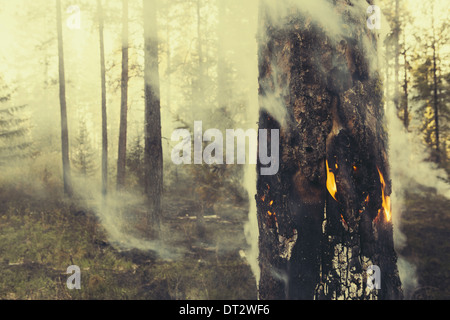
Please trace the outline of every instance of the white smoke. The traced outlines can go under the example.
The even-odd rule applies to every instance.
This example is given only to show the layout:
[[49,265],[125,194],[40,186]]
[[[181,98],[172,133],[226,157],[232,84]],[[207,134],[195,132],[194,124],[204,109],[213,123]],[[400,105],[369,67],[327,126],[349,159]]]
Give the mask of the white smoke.
[[[405,204],[406,196],[405,191],[410,190],[412,185],[420,185],[435,189],[437,193],[450,199],[450,185],[444,182],[447,173],[442,169],[438,169],[436,165],[426,160],[428,153],[421,141],[421,137],[413,132],[409,132],[404,128],[403,124],[397,116],[395,111],[395,107],[392,105],[386,110],[389,132],[389,150],[392,185],[392,206],[394,229],[394,243],[397,251],[405,247],[407,240],[406,235],[400,230],[401,226],[401,218],[406,212]],[[398,267],[400,276],[406,297],[411,293],[413,289],[417,288],[418,282],[415,265],[399,254]]]
[[150,240],[145,238],[141,229],[140,234],[136,228],[137,222],[133,219],[139,219],[141,226],[143,220],[146,220],[147,209],[146,202],[143,196],[133,194],[124,190],[120,191],[110,190],[107,195],[103,196],[101,190],[101,186],[98,179],[94,180],[84,177],[78,177],[74,176],[73,182],[74,192],[74,199],[81,208],[94,212],[105,231],[109,242],[113,246],[118,250],[123,251],[134,249],[138,249],[144,251],[153,251],[162,259],[176,259],[183,253],[183,249],[165,241],[166,233],[169,233],[171,240],[175,240],[172,232],[165,232],[165,228],[163,225],[159,238]]
[[445,170],[437,168],[435,164],[426,160],[429,152],[421,142],[420,136],[414,132],[407,132],[402,123],[395,113],[394,106],[388,108],[386,113],[388,121],[390,147],[391,169],[393,178],[400,187],[396,192],[403,192],[409,188],[411,180],[426,187],[435,188],[438,194],[450,198],[450,186],[444,181],[447,177]]
[[[239,40],[243,45],[242,50],[238,56],[240,57],[237,67],[242,73],[242,78],[247,87],[247,98],[248,104],[245,116],[248,129],[258,130],[259,112],[260,108],[259,104],[258,89],[258,53],[257,40],[258,8],[259,0],[250,0],[245,2],[245,9],[249,12],[254,12],[253,18],[248,20],[248,27],[247,32],[241,32]],[[255,277],[256,285],[259,286],[260,270],[258,261],[259,253],[259,230],[257,218],[256,201],[255,199],[256,193],[257,174],[256,165],[247,164],[245,168],[243,185],[248,194],[249,200],[248,222],[244,226],[245,237],[249,247],[246,253],[246,258]]]

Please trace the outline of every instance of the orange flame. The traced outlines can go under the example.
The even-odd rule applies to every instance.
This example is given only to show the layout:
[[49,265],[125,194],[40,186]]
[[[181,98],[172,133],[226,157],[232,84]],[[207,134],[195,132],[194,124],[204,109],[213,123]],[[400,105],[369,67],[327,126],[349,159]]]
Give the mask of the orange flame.
[[377,168],[380,177],[380,181],[382,186],[382,207],[384,210],[387,222],[391,220],[391,209],[390,196],[385,196],[385,192],[386,184],[383,176],[378,167]]
[[326,185],[331,196],[337,201],[336,197],[335,197],[337,190],[336,182],[334,173],[330,170],[327,159],[326,161],[327,176],[327,180]]
[[341,215],[341,220],[344,226],[347,227],[348,227],[348,225],[345,220],[342,214]]
[[367,204],[368,204],[370,199],[368,194],[364,201],[364,207],[360,209],[359,208],[359,213],[362,214],[366,208]]

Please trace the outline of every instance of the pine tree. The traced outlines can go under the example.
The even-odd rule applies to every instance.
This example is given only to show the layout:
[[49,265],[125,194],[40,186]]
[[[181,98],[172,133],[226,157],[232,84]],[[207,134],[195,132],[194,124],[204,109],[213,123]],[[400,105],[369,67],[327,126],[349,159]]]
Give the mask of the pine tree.
[[409,124],[411,120],[409,101],[410,98],[409,93],[410,81],[409,76],[411,69],[409,61],[411,58],[411,47],[407,44],[406,39],[407,26],[411,25],[412,19],[406,1],[395,0],[394,2],[390,2],[384,3],[384,14],[390,26],[391,31],[387,36],[384,43],[385,49],[385,63],[384,67],[386,75],[385,83],[386,101],[389,108],[391,101],[396,109],[398,116],[403,123],[404,127],[408,130]]
[[159,72],[157,26],[157,6],[155,0],[143,0],[144,26],[144,57],[145,61],[144,72],[145,112],[145,151],[144,155],[145,175],[145,191],[151,212],[148,217],[149,223],[159,228],[162,213],[161,210],[161,199],[163,191],[163,165],[161,124],[160,87]]
[[[421,124],[420,130],[423,135],[425,143],[430,147],[430,153],[429,160],[435,162],[441,166],[445,166],[444,160],[447,158],[446,153],[446,147],[449,136],[448,120],[450,115],[450,107],[448,97],[449,89],[449,84],[448,80],[443,72],[441,65],[444,58],[440,55],[447,53],[440,51],[441,46],[447,41],[445,33],[448,27],[448,24],[436,25],[433,17],[431,20],[431,33],[419,40],[419,43],[422,47],[422,53],[417,54],[415,58],[415,64],[412,69],[413,88],[415,93],[412,99],[417,103],[416,112],[420,120]],[[431,16],[433,11],[431,8]]]
[[69,134],[67,116],[66,89],[64,58],[62,22],[61,0],[56,0],[57,31],[58,39],[58,51],[59,73],[59,90],[60,108],[61,130],[61,147],[62,165],[63,175],[64,191],[66,195],[71,196],[73,192],[72,190],[71,175],[71,170],[69,158]]
[[107,121],[106,91],[106,69],[105,65],[104,32],[104,14],[102,4],[102,0],[97,0],[98,19],[99,27],[99,45],[100,49],[101,83],[101,103],[102,125],[102,194],[106,195],[107,191],[108,169],[108,144]]
[[78,134],[75,140],[74,151],[72,154],[72,163],[77,170],[83,177],[87,177],[94,176],[98,168],[96,159],[97,155],[90,139],[85,117],[83,116],[79,123]]
[[120,188],[124,185],[125,181],[127,152],[127,124],[128,102],[128,61],[129,57],[128,50],[129,43],[128,36],[128,0],[122,0],[122,63],[121,86],[121,97],[120,120],[119,140],[118,147],[117,176],[117,187]]
[[[25,157],[30,155],[30,148],[32,144],[27,134],[29,131],[29,118],[23,114],[28,105],[14,106],[10,105],[11,93],[7,85],[3,84],[0,88],[0,165],[7,165],[16,159]],[[1,78],[0,82],[4,82]]]
[[138,134],[126,155],[127,156],[126,160],[126,164],[127,170],[129,174],[135,177],[137,183],[139,187],[144,187],[145,180],[144,159],[144,148],[142,142],[142,136]]

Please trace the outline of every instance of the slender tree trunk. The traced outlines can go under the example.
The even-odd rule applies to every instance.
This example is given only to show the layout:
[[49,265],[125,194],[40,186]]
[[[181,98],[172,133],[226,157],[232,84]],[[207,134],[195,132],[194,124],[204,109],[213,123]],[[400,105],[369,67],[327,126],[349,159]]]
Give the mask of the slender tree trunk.
[[128,11],[128,0],[122,0],[122,29],[122,66],[121,89],[121,98],[120,121],[120,125],[118,149],[117,179],[117,187],[119,188],[123,187],[125,182],[126,168],[127,131],[127,116],[128,84]]
[[[171,71],[172,65],[171,57],[170,36],[170,23],[167,23],[166,30],[166,42],[167,48],[166,52],[167,68],[166,74],[167,80],[167,89],[166,87],[167,102],[166,106],[170,111],[171,103],[171,75],[172,69]],[[169,16],[166,18],[169,19]]]
[[[279,102],[280,113],[261,109],[259,123],[260,129],[280,129],[280,169],[275,176],[260,175],[261,163],[257,165],[258,173],[256,202],[259,231],[259,261],[261,272],[258,295],[262,299],[397,299],[403,297],[396,262],[397,258],[394,248],[389,196],[391,191],[387,150],[387,134],[385,130],[381,82],[376,71],[371,72],[369,56],[375,56],[376,35],[365,30],[364,15],[345,10],[348,2],[342,1],[335,8],[337,17],[341,17],[348,27],[341,36],[329,35],[323,27],[297,9],[291,7],[287,18],[272,24],[269,9],[262,5],[260,23],[259,78],[261,103],[268,100]],[[371,290],[367,285],[367,275],[372,264],[381,269],[381,290]],[[265,144],[271,146],[271,136]],[[284,109],[286,116],[280,117]]]
[[[167,95],[166,104],[166,108],[170,111],[172,103],[172,53],[170,37],[171,31],[170,25],[171,25],[170,18],[171,20],[170,13],[170,7],[168,4],[166,16],[167,21],[166,26],[166,64],[167,62],[166,71],[166,97]],[[178,183],[178,166],[175,166],[175,182]]]
[[397,111],[400,110],[399,87],[399,78],[400,66],[399,62],[400,50],[399,35],[400,37],[400,29],[399,6],[399,0],[395,0],[395,13],[394,22],[395,26],[394,33],[394,54],[395,66],[394,73],[395,71],[394,78],[394,103]]
[[432,47],[433,57],[432,55],[433,63],[433,70],[432,68],[433,76],[433,105],[435,125],[436,152],[436,162],[439,163],[441,162],[440,141],[440,136],[439,113],[439,109],[438,90],[437,67],[436,43],[435,27],[434,22],[434,10],[432,10],[432,37],[433,35],[432,43]]
[[104,40],[104,14],[102,6],[101,0],[97,0],[98,13],[99,25],[99,35],[100,55],[101,77],[101,103],[102,125],[102,194],[106,196],[107,190],[108,164],[108,148],[107,125],[107,120],[106,97],[106,70],[105,63]]
[[144,154],[145,172],[145,190],[149,203],[149,209],[153,211],[149,218],[157,228],[159,228],[161,216],[161,199],[163,191],[163,164],[161,134],[160,91],[158,57],[157,22],[157,17],[156,12],[157,8],[155,0],[143,0],[144,20],[144,36],[145,64],[144,68],[145,88],[145,150]]
[[390,92],[390,72],[389,74],[390,68],[389,61],[390,55],[389,43],[385,43],[385,64],[384,68],[385,72],[385,101],[386,107],[389,107],[390,101],[391,101],[390,98],[391,97]]
[[61,142],[63,174],[64,190],[65,194],[72,197],[71,169],[69,157],[69,140],[67,116],[67,112],[65,86],[65,76],[64,59],[63,40],[62,27],[61,4],[61,0],[56,0],[57,22],[58,46],[59,74],[59,95],[60,101],[61,123]]
[[225,17],[226,9],[224,1],[219,1],[218,4],[218,51],[218,79],[217,83],[218,87],[218,92],[217,96],[219,108],[227,108],[226,79],[226,60],[223,42],[225,35],[226,30],[224,21]]
[[165,50],[166,58],[166,70],[165,74],[166,84],[166,108],[170,111],[171,103],[171,93],[172,85],[171,81],[172,65],[171,38],[171,20],[172,18],[170,14],[171,12],[171,6],[168,2],[165,7],[164,13],[166,21],[165,29],[165,33],[166,51]]
[[[205,72],[203,50],[203,45],[201,23],[201,0],[197,0],[196,3],[197,32],[197,43],[198,65],[198,77],[196,85],[197,87],[193,90],[195,94],[194,98],[199,107],[199,110],[204,110],[205,94]],[[206,203],[201,196],[199,200],[201,203],[200,208],[196,210],[197,221],[196,219],[197,227],[197,233],[200,238],[204,236],[205,232],[204,217],[205,207]]]
[[[202,43],[201,22],[201,17],[200,8],[201,10],[200,0],[197,0],[196,4],[197,22],[197,41],[198,63],[199,71],[198,88],[198,92],[201,94],[205,93],[204,92],[204,78],[205,74],[204,69],[204,63],[203,50]],[[200,99],[198,100],[202,100],[204,99]]]
[[409,107],[408,98],[409,100],[408,93],[408,63],[407,58],[406,39],[405,32],[403,32],[403,37],[404,49],[402,55],[403,53],[404,63],[404,83],[403,87],[404,91],[404,104],[403,109],[404,107],[403,116],[403,123],[406,130],[408,131],[409,123]]

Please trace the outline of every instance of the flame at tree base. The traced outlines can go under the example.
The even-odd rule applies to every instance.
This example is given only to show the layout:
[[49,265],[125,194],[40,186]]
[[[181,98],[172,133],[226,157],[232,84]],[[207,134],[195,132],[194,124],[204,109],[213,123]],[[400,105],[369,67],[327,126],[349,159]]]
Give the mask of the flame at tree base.
[[382,209],[379,210],[381,211],[383,210],[387,221],[389,222],[391,219],[391,205],[390,196],[386,196],[385,193],[386,184],[383,176],[381,172],[377,166],[377,169],[380,177],[380,181],[382,186],[381,190],[382,194]]
[[336,197],[337,189],[334,173],[330,170],[328,163],[328,160],[326,160],[327,178],[326,185],[329,192],[333,199],[337,201]]

